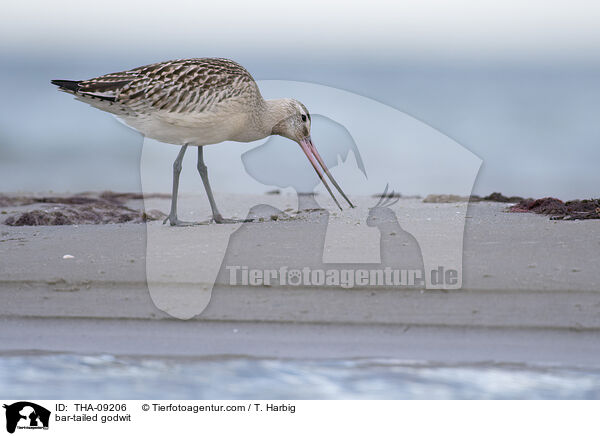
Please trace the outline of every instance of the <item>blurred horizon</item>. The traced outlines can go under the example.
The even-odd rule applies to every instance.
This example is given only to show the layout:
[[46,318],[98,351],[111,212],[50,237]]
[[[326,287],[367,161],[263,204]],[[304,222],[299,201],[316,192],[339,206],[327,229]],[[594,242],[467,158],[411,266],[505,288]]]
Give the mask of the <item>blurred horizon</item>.
[[288,10],[284,4],[265,2],[202,5],[179,0],[167,4],[140,1],[91,3],[60,0],[51,4],[32,1],[6,4],[0,22],[0,91],[4,97],[0,105],[0,191],[31,191],[140,190],[141,136],[116,122],[111,116],[74,100],[48,83],[53,79],[83,79],[164,60],[191,57],[229,57],[246,67],[256,80],[275,79],[309,82],[330,86],[365,96],[400,110],[455,140],[484,160],[473,192],[482,196],[498,190],[506,194],[539,197],[549,195],[566,199],[599,196],[597,163],[600,158],[600,126],[596,119],[600,109],[600,7],[588,1],[477,2],[472,0],[407,2],[400,5],[386,2],[353,5],[337,2],[322,4],[310,0]]

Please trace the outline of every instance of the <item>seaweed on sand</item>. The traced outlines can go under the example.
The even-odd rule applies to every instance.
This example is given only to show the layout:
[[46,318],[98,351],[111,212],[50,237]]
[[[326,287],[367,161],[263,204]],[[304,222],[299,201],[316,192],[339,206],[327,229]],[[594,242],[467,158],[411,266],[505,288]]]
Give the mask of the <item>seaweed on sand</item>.
[[[71,196],[39,197],[14,196],[16,197],[0,196],[0,207],[13,206],[24,206],[34,204],[41,204],[46,206],[12,215],[5,220],[5,224],[11,226],[65,225],[84,224],[101,224],[124,223],[128,222],[137,223],[162,219],[165,215],[161,211],[152,210],[147,213],[129,207],[124,204],[129,200],[138,200],[143,198],[141,194],[127,193],[116,193],[107,191],[98,195],[89,193],[84,193]],[[160,194],[156,194],[152,197],[163,196]]]
[[550,215],[552,220],[575,220],[600,219],[600,199],[579,200],[575,200],[564,202],[558,199],[549,197],[538,199],[526,199],[508,209],[512,212],[530,212],[547,215]]

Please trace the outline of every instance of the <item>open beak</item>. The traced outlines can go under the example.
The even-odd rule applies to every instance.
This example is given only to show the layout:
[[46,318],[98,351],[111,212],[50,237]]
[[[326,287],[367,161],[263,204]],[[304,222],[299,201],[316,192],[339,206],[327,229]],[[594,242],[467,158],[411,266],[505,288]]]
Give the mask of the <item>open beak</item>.
[[323,175],[323,171],[326,174],[333,185],[353,209],[355,207],[350,201],[333,177],[319,154],[310,137],[308,136],[299,141],[299,144],[323,183],[329,193],[338,207],[342,210],[342,208],[335,197]]

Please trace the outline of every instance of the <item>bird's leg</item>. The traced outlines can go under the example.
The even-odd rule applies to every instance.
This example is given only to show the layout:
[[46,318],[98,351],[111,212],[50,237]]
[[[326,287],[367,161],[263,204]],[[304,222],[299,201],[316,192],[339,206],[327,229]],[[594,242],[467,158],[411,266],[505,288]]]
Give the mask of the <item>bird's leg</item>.
[[208,176],[208,171],[207,167],[204,162],[203,155],[203,147],[199,145],[198,150],[198,155],[197,168],[199,173],[201,177],[205,188],[212,211],[213,219],[216,223],[230,223],[245,222],[250,220],[241,220],[229,219],[223,218],[218,209],[215,201],[213,195]]
[[190,225],[194,224],[178,220],[177,215],[177,202],[178,196],[179,178],[182,167],[182,161],[186,151],[188,145],[183,145],[180,150],[176,159],[173,164],[173,184],[172,188],[171,209],[169,215],[163,222],[164,225],[168,220],[171,226],[182,226]]
[[198,149],[198,153],[197,168],[200,175],[202,179],[208,198],[212,212],[213,218],[216,223],[222,223],[224,219],[218,210],[216,203],[213,196],[210,184],[208,177],[208,171],[207,167],[204,162],[203,155],[203,148],[201,145]]

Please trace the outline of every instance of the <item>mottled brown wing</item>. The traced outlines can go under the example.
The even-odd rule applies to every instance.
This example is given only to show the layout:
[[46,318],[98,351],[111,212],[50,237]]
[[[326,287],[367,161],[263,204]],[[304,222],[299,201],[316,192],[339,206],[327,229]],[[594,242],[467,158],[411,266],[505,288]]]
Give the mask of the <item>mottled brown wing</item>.
[[208,110],[215,104],[240,95],[250,87],[257,89],[253,77],[241,66],[231,60],[211,58],[169,61],[140,67],[127,71],[108,74],[78,83],[78,94],[111,101],[127,107],[136,112],[156,111],[181,112],[200,112]]

